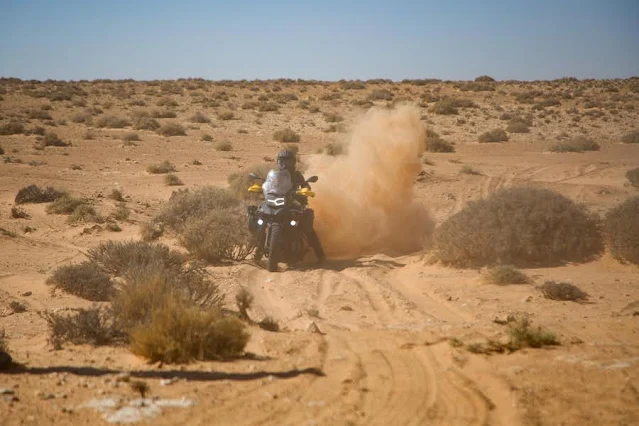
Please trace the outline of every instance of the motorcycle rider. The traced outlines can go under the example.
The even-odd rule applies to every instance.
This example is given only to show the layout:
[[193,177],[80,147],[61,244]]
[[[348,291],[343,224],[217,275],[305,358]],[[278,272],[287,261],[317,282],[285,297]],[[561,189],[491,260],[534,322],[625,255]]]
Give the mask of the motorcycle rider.
[[[277,156],[277,164],[280,170],[286,170],[290,173],[292,182],[295,189],[302,188],[306,188],[310,189],[310,186],[302,174],[296,168],[296,154],[288,150],[281,150]],[[320,263],[326,259],[321,243],[313,227],[314,219],[314,211],[307,207],[304,211],[302,222],[302,228],[308,240],[309,244],[313,249]],[[305,197],[303,202],[306,203]]]

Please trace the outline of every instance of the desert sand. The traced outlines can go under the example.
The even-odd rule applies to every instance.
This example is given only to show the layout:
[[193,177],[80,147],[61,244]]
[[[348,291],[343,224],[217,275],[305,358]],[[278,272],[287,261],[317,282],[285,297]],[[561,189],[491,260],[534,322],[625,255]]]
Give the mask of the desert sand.
[[[245,358],[228,362],[196,362],[184,365],[149,364],[132,354],[126,346],[100,347],[66,345],[55,351],[47,341],[47,324],[37,312],[91,307],[91,302],[60,292],[52,292],[45,280],[57,266],[84,261],[86,250],[102,241],[139,239],[140,225],[150,219],[175,189],[227,185],[227,175],[275,157],[282,144],[272,139],[275,131],[288,127],[300,134],[299,157],[319,178],[317,203],[321,202],[322,181],[333,182],[318,150],[330,143],[352,143],[354,128],[370,108],[396,108],[406,102],[417,112],[417,124],[430,128],[455,145],[455,153],[424,153],[431,165],[419,161],[419,152],[391,161],[365,162],[343,182],[344,189],[360,178],[364,188],[377,182],[373,175],[398,179],[416,215],[435,227],[473,200],[484,198],[504,187],[532,185],[552,189],[602,215],[637,192],[624,177],[627,170],[639,166],[639,144],[621,144],[621,135],[636,129],[639,118],[638,80],[526,82],[493,82],[494,91],[463,91],[464,83],[434,81],[405,83],[370,82],[360,91],[340,83],[175,81],[161,82],[105,81],[74,83],[86,94],[59,101],[34,94],[69,90],[70,83],[1,80],[0,121],[21,120],[27,129],[42,125],[71,146],[34,149],[36,135],[0,135],[5,161],[0,164],[0,274],[0,326],[13,359],[23,367],[0,372],[0,387],[9,391],[0,398],[0,425],[56,425],[107,424],[108,413],[85,406],[93,399],[114,397],[122,407],[138,397],[126,383],[128,377],[148,383],[150,397],[188,399],[188,407],[167,407],[143,422],[160,425],[262,424],[319,425],[367,424],[586,425],[639,425],[639,266],[617,262],[608,252],[588,263],[524,269],[534,284],[499,286],[484,283],[480,269],[456,269],[429,261],[428,240],[420,246],[390,243],[383,235],[367,246],[365,236],[389,218],[398,231],[411,224],[395,211],[385,218],[368,217],[364,229],[355,229],[348,249],[340,250],[340,236],[332,234],[320,211],[331,207],[318,204],[318,229],[332,258],[320,268],[310,262],[272,274],[249,260],[207,268],[224,292],[230,309],[241,285],[256,297],[249,314],[257,320],[271,315],[283,329],[275,334],[253,326]],[[105,217],[118,206],[106,196],[115,188],[122,190],[132,214],[117,233],[93,224],[69,225],[65,216],[46,214],[44,204],[22,205],[31,218],[13,219],[10,212],[18,189],[31,184],[50,185],[90,199]],[[558,335],[562,345],[500,354],[476,354],[451,344],[451,338],[466,344],[505,336],[504,318],[511,314],[525,315]],[[126,145],[119,137],[133,129],[96,128],[73,119],[91,106],[98,106],[108,115],[129,118],[135,110],[169,109],[178,117],[158,120],[185,124],[187,135],[166,137],[150,130],[135,130],[141,141]],[[495,127],[506,128],[502,113],[532,115],[530,133],[510,133],[507,143],[478,143],[478,135]],[[535,287],[546,280],[569,281],[590,295],[583,303],[549,300]],[[550,143],[583,134],[600,144],[600,151],[577,153],[548,153]],[[431,113],[433,95],[473,100],[477,108],[460,108],[457,116]],[[146,173],[146,166],[170,159],[185,186],[167,187],[162,176]],[[559,105],[540,108],[516,100],[516,94],[534,92],[559,99]],[[403,135],[400,129],[369,129],[357,137],[384,144],[384,135]],[[262,95],[280,109],[260,112],[247,104]],[[50,104],[49,119],[27,118],[28,112]],[[373,91],[386,90],[393,99],[366,99]],[[341,213],[356,223],[361,204]],[[27,311],[14,314],[8,303],[23,302]],[[198,124],[189,120],[198,111],[212,120]],[[213,149],[221,141],[231,142],[231,152]],[[157,107],[159,99],[173,99],[178,106]],[[459,174],[464,165],[471,165],[481,174]],[[324,186],[339,200],[340,186]],[[180,248],[169,234],[159,241]],[[223,111],[233,111],[234,119],[221,119]],[[330,112],[345,120],[331,124]],[[342,203],[334,202],[333,213],[339,215]],[[405,167],[418,174],[402,177]],[[320,109],[312,113],[301,101]],[[84,139],[88,129],[95,138]]]

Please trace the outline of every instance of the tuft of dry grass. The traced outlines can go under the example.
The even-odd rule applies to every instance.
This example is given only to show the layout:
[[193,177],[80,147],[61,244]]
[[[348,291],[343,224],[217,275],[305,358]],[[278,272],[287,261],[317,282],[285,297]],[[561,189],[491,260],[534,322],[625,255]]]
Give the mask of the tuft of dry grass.
[[85,261],[79,264],[73,265],[59,266],[47,280],[47,284],[55,288],[90,301],[107,301],[111,299],[115,293],[115,285],[109,276],[94,262]]
[[540,288],[545,298],[562,301],[575,301],[587,299],[588,295],[573,284],[565,282],[559,282],[548,280],[538,287]]
[[435,230],[435,248],[439,259],[444,263],[464,267],[497,264],[512,264],[516,265],[539,264],[553,265],[559,262],[587,260],[601,252],[602,242],[598,218],[586,212],[584,207],[553,191],[529,187],[502,190],[483,200],[468,203],[462,210],[449,218]]
[[64,193],[63,195],[55,199],[55,201],[46,207],[46,212],[50,214],[62,214],[69,215],[73,213],[79,207],[83,205],[87,205],[87,200],[75,197],[72,194]]
[[479,170],[471,166],[466,164],[467,165],[463,165],[459,173],[461,174],[480,175],[482,174]]
[[498,265],[488,269],[483,277],[488,283],[500,285],[519,284],[528,284],[530,280],[528,276],[515,267],[508,265]]
[[612,256],[621,261],[628,262],[639,265],[639,196],[635,196],[628,199],[608,212],[605,219],[604,228],[607,242]]
[[161,163],[150,165],[146,169],[148,173],[155,174],[164,174],[177,171],[175,167],[172,163],[167,160],[166,160]]

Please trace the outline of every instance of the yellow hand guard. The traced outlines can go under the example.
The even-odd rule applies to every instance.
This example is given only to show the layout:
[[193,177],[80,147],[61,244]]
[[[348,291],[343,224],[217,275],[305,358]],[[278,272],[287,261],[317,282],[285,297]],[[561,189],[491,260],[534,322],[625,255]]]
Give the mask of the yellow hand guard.
[[315,193],[308,188],[301,188],[300,190],[296,191],[296,195],[298,195],[306,197],[315,197]]
[[255,184],[248,188],[248,192],[261,193],[262,191],[262,186],[258,184]]

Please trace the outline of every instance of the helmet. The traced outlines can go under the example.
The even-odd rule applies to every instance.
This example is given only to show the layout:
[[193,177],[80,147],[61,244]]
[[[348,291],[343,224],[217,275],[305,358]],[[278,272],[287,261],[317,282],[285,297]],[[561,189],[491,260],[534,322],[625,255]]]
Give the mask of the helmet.
[[278,167],[282,170],[286,169],[292,172],[295,170],[296,162],[296,155],[294,152],[287,150],[283,150],[278,153],[277,157],[277,161]]

